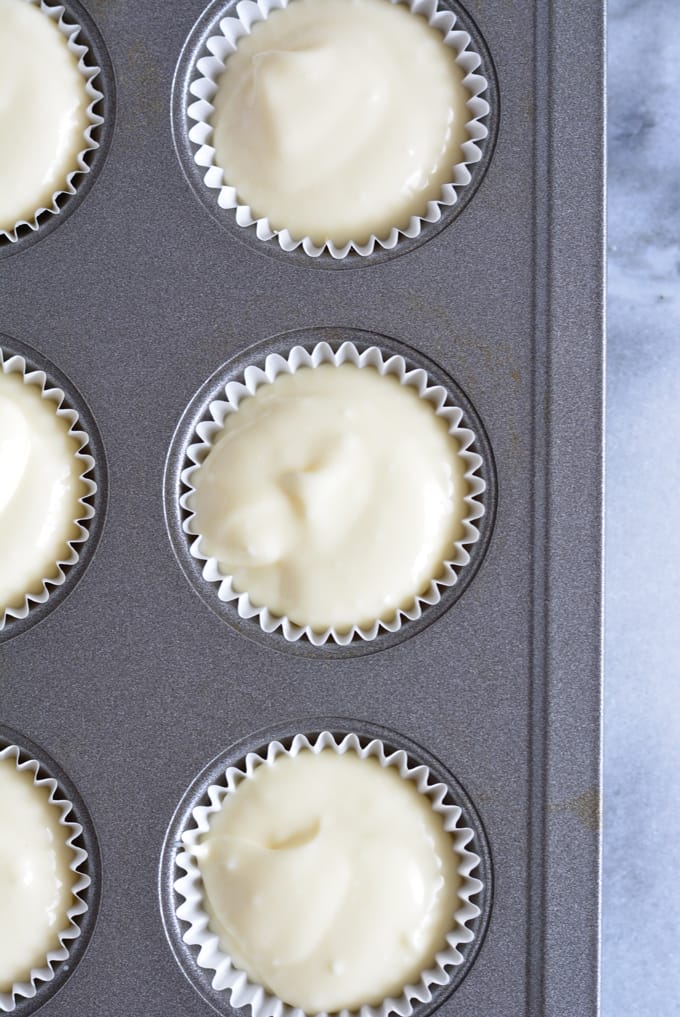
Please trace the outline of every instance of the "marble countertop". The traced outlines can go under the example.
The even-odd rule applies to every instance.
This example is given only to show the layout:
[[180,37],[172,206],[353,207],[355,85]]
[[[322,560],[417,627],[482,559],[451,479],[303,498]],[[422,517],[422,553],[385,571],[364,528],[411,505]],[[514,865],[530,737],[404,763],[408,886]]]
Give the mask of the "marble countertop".
[[680,6],[676,0],[609,0],[609,199],[606,570],[603,917],[602,1017],[665,1017],[680,1013],[680,87]]

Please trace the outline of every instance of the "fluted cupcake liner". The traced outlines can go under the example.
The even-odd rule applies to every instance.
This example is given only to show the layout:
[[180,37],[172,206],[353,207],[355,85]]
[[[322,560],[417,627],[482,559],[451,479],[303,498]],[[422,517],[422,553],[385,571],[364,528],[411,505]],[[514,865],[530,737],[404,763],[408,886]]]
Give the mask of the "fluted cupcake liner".
[[38,230],[43,219],[50,215],[58,215],[61,211],[61,205],[65,196],[75,194],[78,185],[77,176],[89,174],[90,170],[86,157],[88,152],[99,148],[99,143],[92,134],[96,128],[103,124],[103,117],[95,111],[95,107],[104,96],[94,83],[102,69],[91,62],[92,58],[90,50],[79,39],[81,28],[66,5],[49,3],[45,0],[25,0],[37,7],[55,23],[66,40],[67,47],[76,59],[79,72],[83,75],[85,91],[89,100],[86,112],[88,123],[83,135],[82,147],[77,154],[75,166],[67,175],[64,187],[53,192],[49,206],[37,207],[31,219],[21,219],[15,223],[12,229],[0,229],[0,237],[4,237],[12,243],[19,241],[19,230],[23,227],[27,227],[32,231]]
[[474,50],[470,33],[457,28],[457,17],[452,11],[439,8],[437,0],[391,0],[392,3],[404,3],[416,15],[423,16],[429,25],[442,34],[444,44],[456,52],[456,61],[465,73],[463,84],[469,96],[466,103],[470,115],[466,125],[467,138],[461,146],[463,159],[452,167],[450,181],[443,185],[437,199],[429,201],[423,215],[411,217],[407,225],[401,228],[394,226],[386,236],[371,235],[365,243],[349,242],[343,245],[328,241],[321,245],[315,243],[309,236],[295,237],[286,229],[274,229],[266,217],[257,217],[251,208],[239,200],[237,188],[224,179],[224,172],[217,164],[210,119],[214,111],[213,100],[217,91],[219,78],[229,57],[236,49],[241,38],[250,33],[254,24],[267,19],[271,12],[287,6],[290,0],[243,0],[235,7],[235,14],[219,20],[219,32],[207,40],[206,47],[210,54],[201,56],[196,62],[196,75],[188,88],[195,101],[188,106],[187,115],[193,123],[189,131],[189,139],[194,146],[194,161],[204,172],[205,187],[215,192],[215,204],[226,211],[232,211],[238,226],[253,229],[258,239],[264,242],[274,241],[285,253],[299,249],[313,259],[327,252],[333,259],[341,260],[353,254],[368,258],[377,248],[392,251],[402,240],[418,238],[427,224],[438,223],[445,209],[456,204],[460,190],[470,184],[475,165],[482,160],[482,143],[490,133],[483,119],[490,113],[490,105],[482,95],[488,90],[488,80],[478,71],[482,62],[480,55]]
[[[463,411],[451,403],[446,389],[440,385],[432,385],[424,368],[410,369],[401,355],[384,355],[376,345],[361,351],[349,340],[335,350],[326,342],[318,342],[310,352],[302,346],[294,346],[286,357],[276,354],[268,355],[262,367],[252,365],[246,368],[240,381],[231,381],[225,386],[222,398],[212,401],[209,406],[210,419],[198,424],[186,452],[191,465],[182,471],[181,480],[184,490],[180,497],[180,504],[187,514],[182,524],[184,532],[191,540],[190,554],[202,563],[202,575],[207,583],[215,584],[217,597],[224,602],[232,602],[240,618],[257,619],[262,630],[267,633],[279,631],[287,641],[293,642],[305,637],[316,647],[330,641],[346,646],[356,637],[368,641],[376,639],[382,631],[394,633],[406,623],[420,618],[426,606],[438,604],[443,590],[456,584],[460,571],[470,562],[470,549],[479,540],[480,532],[475,524],[485,513],[482,497],[487,485],[479,473],[484,460],[473,448],[476,434],[463,423]],[[467,492],[464,498],[467,513],[463,520],[463,536],[454,543],[451,556],[442,563],[441,574],[432,580],[424,592],[414,597],[412,604],[397,610],[390,620],[377,619],[367,625],[355,625],[347,631],[339,632],[333,626],[319,632],[308,625],[299,625],[287,617],[274,614],[268,607],[255,605],[248,593],[235,590],[232,576],[224,572],[216,558],[206,555],[202,549],[202,538],[194,528],[195,517],[190,502],[195,490],[192,479],[210,451],[228,416],[238,411],[241,401],[253,395],[261,385],[270,384],[282,373],[293,373],[302,367],[313,368],[323,364],[351,364],[359,368],[372,368],[382,375],[392,375],[403,385],[408,385],[433,406],[435,413],[446,421],[449,433],[458,443],[460,457],[464,460]]]
[[70,870],[73,874],[73,902],[66,912],[67,923],[58,935],[59,946],[47,953],[42,964],[29,970],[26,980],[15,983],[9,992],[0,992],[0,1012],[11,1013],[22,998],[31,999],[40,991],[40,984],[53,981],[58,963],[68,960],[73,942],[81,935],[79,920],[88,910],[88,905],[82,895],[91,884],[90,876],[82,870],[88,858],[87,852],[75,843],[83,832],[81,825],[72,818],[73,805],[65,796],[54,778],[40,775],[40,764],[17,745],[12,744],[0,750],[0,760],[13,759],[18,771],[32,773],[35,787],[49,791],[49,803],[59,811],[59,821],[65,832],[65,843],[72,855]]
[[65,394],[62,389],[51,385],[48,377],[43,370],[30,370],[24,357],[18,354],[7,354],[0,344],[0,372],[7,374],[18,374],[23,377],[24,383],[39,388],[43,398],[55,403],[55,415],[68,423],[68,435],[75,440],[78,446],[76,458],[82,465],[81,478],[86,490],[78,502],[80,510],[75,522],[78,526],[78,535],[67,543],[69,554],[55,562],[56,574],[42,580],[41,588],[33,592],[27,592],[21,605],[17,607],[8,607],[0,613],[0,635],[13,619],[23,619],[27,617],[33,605],[45,603],[55,588],[62,586],[67,581],[67,569],[78,561],[82,545],[89,539],[89,525],[96,512],[91,502],[97,490],[96,482],[88,475],[94,470],[94,460],[88,451],[89,435],[81,429],[78,413],[65,405]]
[[[340,736],[325,731],[311,738],[304,734],[296,734],[288,748],[279,741],[272,741],[263,751],[247,753],[243,766],[227,766],[222,783],[210,785],[207,792],[209,804],[196,806],[191,813],[191,824],[181,835],[183,850],[176,856],[176,864],[185,874],[174,883],[174,890],[183,899],[176,912],[178,918],[188,926],[183,938],[188,945],[198,947],[196,962],[199,967],[213,972],[212,989],[228,993],[231,1007],[248,1009],[254,1017],[306,1017],[301,1009],[288,1005],[262,987],[251,982],[246,973],[238,969],[222,948],[218,935],[211,930],[209,917],[203,903],[203,884],[195,855],[201,839],[209,830],[211,816],[220,811],[224,799],[253,774],[258,767],[271,765],[279,756],[295,756],[305,749],[317,754],[329,749],[339,754],[353,752],[363,759],[376,759],[382,767],[394,767],[402,778],[413,783],[418,792],[430,800],[433,810],[441,815],[445,830],[451,835],[453,849],[459,860],[459,906],[451,919],[451,929],[441,950],[437,953],[431,966],[422,972],[417,982],[406,985],[399,996],[387,998],[379,1005],[363,1005],[359,1011],[360,1017],[386,1017],[394,1013],[402,1017],[411,1017],[417,1005],[430,1003],[435,987],[447,985],[451,972],[465,961],[460,948],[474,939],[475,933],[469,926],[482,912],[472,898],[482,893],[484,886],[473,874],[481,859],[474,849],[474,830],[460,824],[463,810],[452,801],[449,787],[435,779],[426,764],[413,764],[405,750],[389,749],[380,739],[373,738],[365,744],[358,734],[350,733]],[[341,1009],[339,1017],[349,1017],[349,1011]]]

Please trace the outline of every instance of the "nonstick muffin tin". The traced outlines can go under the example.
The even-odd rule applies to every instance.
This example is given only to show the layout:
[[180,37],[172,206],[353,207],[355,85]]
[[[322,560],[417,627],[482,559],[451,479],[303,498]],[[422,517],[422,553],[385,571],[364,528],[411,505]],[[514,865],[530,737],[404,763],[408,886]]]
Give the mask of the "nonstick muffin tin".
[[[287,253],[264,258],[256,243],[215,221],[187,184],[172,138],[179,131],[172,84],[183,47],[203,15],[201,0],[173,3],[90,0],[86,7],[105,45],[96,44],[107,94],[102,156],[93,161],[85,199],[22,242],[0,248],[0,332],[39,363],[52,362],[97,430],[90,435],[102,480],[98,540],[56,605],[38,622],[2,632],[0,647],[0,723],[36,758],[55,761],[88,836],[102,851],[91,871],[93,911],[77,954],[44,994],[18,1005],[15,1014],[30,1014],[43,999],[45,1015],[209,1015],[216,1000],[189,983],[174,956],[180,949],[168,918],[168,850],[188,788],[198,794],[215,758],[236,759],[271,740],[328,729],[378,736],[451,777],[478,837],[487,878],[483,923],[453,990],[416,1009],[450,1016],[585,1015],[597,1010],[599,868],[602,432],[603,11],[584,1],[509,5],[505,0],[469,0],[464,13],[490,54],[495,145],[476,190],[454,218],[415,249],[339,272]],[[488,544],[464,590],[427,624],[361,653],[337,654],[242,631],[208,608],[183,575],[171,545],[172,521],[165,518],[164,477],[174,432],[196,393],[227,362],[245,363],[268,343],[279,348],[288,333],[310,329],[339,341],[354,329],[402,346],[455,385],[483,430],[491,473]]]

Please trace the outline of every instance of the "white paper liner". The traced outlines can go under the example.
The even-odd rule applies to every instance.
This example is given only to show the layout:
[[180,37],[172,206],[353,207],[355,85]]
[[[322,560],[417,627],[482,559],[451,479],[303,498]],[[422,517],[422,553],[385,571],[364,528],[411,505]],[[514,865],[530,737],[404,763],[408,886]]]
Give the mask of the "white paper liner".
[[[386,1017],[391,1013],[409,1017],[414,1013],[414,1003],[430,1003],[434,986],[446,985],[449,981],[448,968],[459,966],[465,960],[458,947],[472,941],[475,935],[467,924],[481,914],[480,908],[471,899],[483,890],[483,882],[471,875],[481,860],[469,845],[474,838],[474,830],[458,825],[462,815],[460,807],[445,801],[450,789],[435,780],[427,766],[411,764],[405,750],[389,751],[379,739],[373,739],[364,746],[356,733],[345,734],[339,742],[331,732],[323,731],[311,741],[305,734],[296,735],[288,749],[279,741],[270,742],[264,755],[251,751],[246,757],[244,770],[233,765],[225,770],[225,784],[213,784],[208,789],[209,806],[196,806],[192,812],[193,825],[181,835],[185,849],[176,856],[176,865],[186,873],[174,883],[174,888],[184,902],[177,908],[177,917],[190,926],[182,938],[187,944],[200,947],[196,960],[199,967],[215,972],[211,984],[216,991],[229,990],[231,1007],[247,1007],[255,1017],[306,1017],[303,1010],[289,1005],[251,982],[245,972],[238,969],[221,947],[218,936],[209,928],[209,917],[203,906],[202,881],[195,854],[201,838],[208,832],[211,815],[220,811],[223,800],[261,765],[271,765],[280,755],[295,756],[306,748],[317,754],[327,748],[339,753],[354,752],[362,758],[376,758],[382,767],[394,766],[403,779],[412,781],[419,792],[430,799],[433,810],[442,816],[444,828],[451,835],[455,852],[460,858],[458,870],[461,881],[459,890],[460,906],[452,918],[452,928],[446,937],[446,946],[436,954],[433,965],[422,972],[417,983],[406,985],[400,996],[387,998],[379,1006],[364,1004],[358,1012],[361,1017]],[[343,1008],[338,1017],[349,1017],[349,1011]]]
[[272,11],[288,6],[289,0],[242,0],[236,6],[236,15],[223,18],[219,23],[220,34],[209,37],[206,44],[211,56],[203,56],[195,63],[199,76],[190,83],[189,92],[198,100],[188,105],[187,114],[194,123],[189,132],[189,140],[197,146],[194,156],[195,164],[206,169],[204,180],[207,187],[217,191],[217,203],[221,209],[234,209],[236,223],[242,227],[255,227],[257,237],[263,241],[276,240],[283,251],[289,252],[299,248],[314,259],[326,251],[335,259],[343,259],[353,252],[363,257],[371,255],[377,246],[386,250],[393,250],[402,238],[418,238],[424,225],[439,222],[445,208],[457,203],[459,190],[471,182],[470,167],[482,159],[481,143],[488,135],[488,129],[481,119],[489,114],[489,103],[481,97],[488,87],[487,79],[477,72],[482,58],[471,48],[471,37],[467,32],[456,29],[456,15],[449,11],[438,9],[437,0],[389,0],[393,3],[404,3],[414,14],[423,16],[431,27],[442,33],[444,44],[455,50],[457,62],[465,72],[463,84],[469,95],[466,104],[471,115],[466,127],[468,138],[461,146],[463,159],[452,168],[451,181],[442,186],[439,198],[429,202],[424,215],[412,217],[405,228],[393,227],[386,237],[371,236],[367,242],[337,245],[330,240],[319,246],[308,236],[295,239],[287,229],[275,230],[266,217],[257,218],[249,206],[239,202],[236,188],[224,180],[224,172],[217,164],[210,119],[214,111],[212,103],[217,91],[217,82],[228,58],[236,49],[240,38],[250,33],[254,24],[267,18]]
[[[286,640],[294,642],[305,636],[313,645],[320,646],[330,640],[347,646],[355,636],[370,642],[382,631],[397,632],[405,622],[419,619],[427,605],[435,605],[441,600],[442,590],[456,584],[460,570],[470,562],[469,548],[479,540],[479,531],[474,522],[484,515],[485,509],[480,498],[487,486],[477,473],[483,462],[482,457],[471,449],[475,439],[473,431],[461,425],[463,410],[450,404],[445,387],[430,384],[426,371],[418,368],[410,371],[401,355],[384,356],[376,345],[360,352],[352,342],[344,342],[335,352],[327,342],[320,342],[310,352],[301,346],[294,347],[286,358],[276,353],[266,357],[264,368],[249,366],[244,372],[242,381],[229,381],[224,390],[224,398],[212,401],[209,406],[210,420],[200,422],[194,434],[199,440],[189,446],[186,454],[192,465],[183,470],[180,479],[187,490],[180,496],[180,504],[189,514],[183,523],[183,532],[194,538],[190,546],[192,557],[204,562],[202,573],[205,581],[218,584],[217,595],[222,602],[235,602],[239,616],[244,619],[257,618],[263,631],[269,633],[280,629]],[[468,488],[464,501],[468,511],[463,523],[463,536],[455,542],[453,555],[443,563],[441,575],[431,581],[427,590],[414,598],[412,605],[399,609],[391,620],[377,620],[366,626],[355,625],[348,632],[339,632],[331,626],[322,632],[297,624],[287,617],[274,614],[267,606],[255,606],[247,593],[239,593],[233,587],[233,577],[223,572],[217,559],[202,554],[201,538],[193,528],[195,516],[188,501],[195,490],[191,479],[211,449],[213,440],[221,431],[227,416],[237,411],[242,399],[252,396],[262,384],[272,383],[280,373],[293,373],[301,367],[315,367],[325,363],[337,366],[346,363],[375,369],[382,375],[393,375],[401,384],[411,386],[434,407],[436,414],[447,421],[449,433],[459,444],[459,454],[466,464],[464,477]]]
[[89,501],[98,489],[95,481],[86,475],[94,468],[94,459],[86,450],[90,441],[87,433],[78,427],[79,419],[77,412],[63,405],[66,394],[61,388],[50,387],[48,377],[43,370],[30,370],[24,358],[17,354],[7,356],[0,345],[0,371],[5,374],[21,374],[25,383],[36,386],[45,398],[55,403],[55,414],[69,424],[68,435],[76,441],[78,448],[75,457],[82,465],[81,478],[85,487],[85,492],[78,502],[80,513],[74,521],[78,524],[78,533],[67,545],[70,554],[54,563],[58,571],[54,577],[43,579],[40,590],[26,594],[23,603],[18,607],[9,607],[0,612],[0,634],[11,619],[25,619],[33,604],[41,604],[48,600],[53,588],[60,587],[66,580],[67,574],[63,569],[76,563],[80,555],[80,547],[89,537],[88,522],[94,517],[95,509]]
[[60,202],[65,195],[73,195],[76,191],[75,177],[79,174],[88,174],[90,170],[85,157],[88,152],[99,148],[99,143],[93,137],[93,129],[103,124],[103,117],[94,111],[95,105],[103,98],[103,94],[92,83],[101,70],[98,66],[85,63],[90,53],[87,47],[77,41],[81,27],[73,21],[70,12],[62,5],[57,5],[41,0],[24,0],[35,6],[39,6],[42,12],[55,22],[61,33],[65,36],[68,48],[77,60],[78,69],[85,79],[85,91],[90,101],[86,110],[88,125],[83,135],[83,146],[77,155],[75,168],[67,175],[65,187],[53,193],[50,205],[37,208],[32,219],[23,219],[18,221],[11,230],[0,229],[0,237],[4,236],[12,243],[17,242],[19,228],[27,226],[33,231],[38,229],[42,218],[47,215],[60,213]]
[[59,823],[64,827],[66,846],[71,850],[73,857],[69,867],[73,875],[72,892],[75,900],[66,913],[67,924],[59,934],[59,947],[48,952],[42,966],[30,970],[27,980],[15,983],[10,992],[0,992],[0,1012],[12,1013],[21,998],[33,998],[39,990],[40,983],[51,981],[55,975],[55,965],[69,957],[71,943],[81,935],[78,920],[88,909],[87,903],[80,895],[90,886],[91,878],[80,870],[88,856],[86,851],[74,843],[83,831],[81,825],[67,818],[72,810],[72,803],[64,797],[55,779],[38,775],[40,764],[35,760],[27,757],[27,752],[15,745],[10,745],[0,751],[0,759],[14,759],[17,770],[33,773],[35,787],[49,790],[49,801],[60,813]]

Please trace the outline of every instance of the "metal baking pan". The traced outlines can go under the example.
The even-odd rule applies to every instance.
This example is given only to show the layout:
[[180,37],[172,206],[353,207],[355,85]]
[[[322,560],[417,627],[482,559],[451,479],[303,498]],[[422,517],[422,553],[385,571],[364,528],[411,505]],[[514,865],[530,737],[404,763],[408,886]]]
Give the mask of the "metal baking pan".
[[[88,8],[108,49],[117,87],[109,89],[110,148],[85,199],[44,236],[0,255],[0,331],[31,346],[70,378],[90,408],[105,448],[108,471],[107,519],[91,562],[72,592],[40,621],[0,644],[0,723],[23,734],[59,766],[85,801],[101,851],[101,907],[87,951],[57,994],[46,993],[45,1017],[200,1016],[215,1012],[185,977],[166,938],[159,899],[160,852],[178,802],[212,759],[267,732],[293,732],[339,716],[414,745],[453,775],[475,809],[488,841],[494,895],[487,930],[465,974],[438,1010],[445,1017],[596,1014],[598,997],[603,323],[603,9],[585,0],[525,3],[470,0],[465,7],[485,40],[497,74],[498,137],[484,179],[459,216],[415,251],[351,271],[325,272],[299,258],[266,257],[215,222],[188,187],[173,144],[170,107],[174,72],[185,41],[202,15],[203,0],[142,4],[89,0]],[[282,653],[279,640],[249,639],[207,607],[190,587],[173,553],[164,516],[163,476],[173,433],[188,403],[215,370],[254,344],[290,330],[329,327],[362,329],[406,344],[454,380],[482,421],[498,474],[496,516],[487,554],[461,595],[425,628],[369,654]]]

